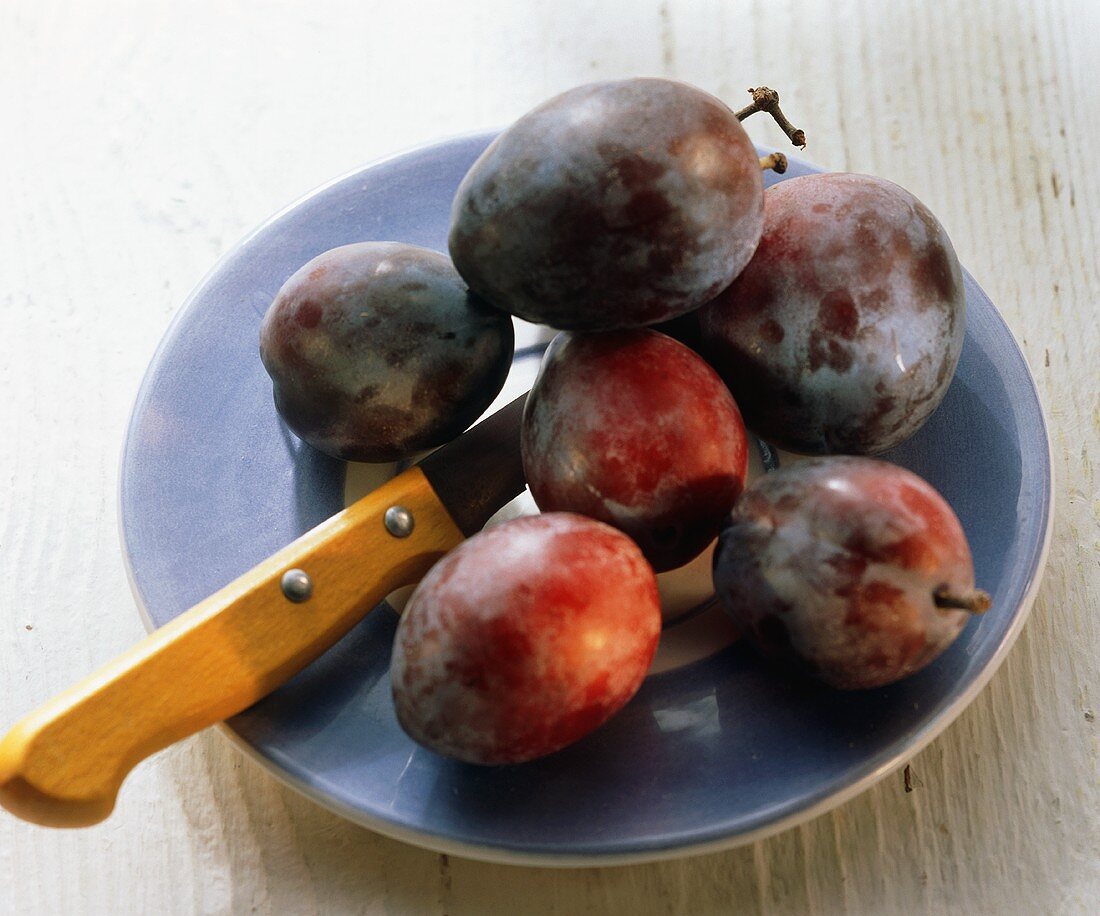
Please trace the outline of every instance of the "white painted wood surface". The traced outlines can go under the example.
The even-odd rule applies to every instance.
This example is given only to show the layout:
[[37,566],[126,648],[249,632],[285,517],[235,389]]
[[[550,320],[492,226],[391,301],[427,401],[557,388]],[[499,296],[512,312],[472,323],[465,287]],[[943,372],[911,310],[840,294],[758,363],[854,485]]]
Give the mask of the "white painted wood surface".
[[[217,257],[260,220],[316,185],[377,156],[445,135],[502,124],[558,90],[592,79],[635,74],[672,74],[741,104],[747,85],[779,87],[789,114],[811,135],[806,157],[826,167],[879,173],[913,190],[941,216],[964,262],[984,285],[1023,345],[1049,410],[1059,490],[1050,568],[1025,633],[992,683],[945,734],[911,762],[912,792],[898,774],[832,813],[753,846],[671,863],[593,870],[535,870],[449,859],[372,835],[284,789],[216,734],[205,734],[161,754],[130,777],[112,820],[85,832],[50,832],[0,814],[0,913],[979,913],[1100,912],[1100,575],[1098,331],[1100,292],[1100,84],[1096,77],[1100,2],[1080,0],[955,3],[759,0],[404,3],[330,0],[309,3],[4,0],[0,7],[0,702],[0,727],[138,638],[142,632],[124,576],[116,534],[116,472],[124,428],[143,370],[175,310]],[[780,143],[776,127],[754,119],[749,130],[761,142]]]

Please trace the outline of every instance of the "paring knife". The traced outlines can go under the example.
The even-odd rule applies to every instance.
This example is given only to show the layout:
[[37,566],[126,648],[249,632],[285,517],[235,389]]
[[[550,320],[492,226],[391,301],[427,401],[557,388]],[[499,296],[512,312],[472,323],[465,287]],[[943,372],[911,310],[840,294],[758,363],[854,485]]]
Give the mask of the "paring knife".
[[172,743],[242,711],[278,687],[329,648],[396,588],[418,581],[441,556],[481,528],[492,514],[525,488],[518,438],[525,394],[462,435],[325,522],[138,643],[134,647],[15,724],[0,742],[0,803],[17,816],[45,826],[74,827],[95,824],[110,815],[122,780],[139,761]]

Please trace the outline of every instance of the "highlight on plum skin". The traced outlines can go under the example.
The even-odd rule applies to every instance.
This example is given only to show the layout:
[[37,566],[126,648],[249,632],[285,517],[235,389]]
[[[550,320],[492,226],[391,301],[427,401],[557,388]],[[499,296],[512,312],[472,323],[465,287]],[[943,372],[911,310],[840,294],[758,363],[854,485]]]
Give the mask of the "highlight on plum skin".
[[758,242],[762,224],[763,183],[758,155],[736,115],[720,100],[692,86],[665,79],[639,78],[582,85],[543,103],[503,132],[473,165],[459,187],[453,205],[448,250],[470,287],[496,306],[529,321],[560,329],[601,330],[642,326],[673,318],[703,304],[728,285],[750,258]]
[[366,242],[334,248],[312,259],[285,282],[264,317],[260,335],[260,357],[273,382],[275,403],[286,424],[305,441],[336,458],[376,462],[397,460],[419,450],[441,445],[460,434],[487,408],[502,387],[511,363],[514,341],[512,321],[471,294],[445,254],[396,242]]
[[905,469],[867,457],[814,458],[759,477],[743,494],[719,540],[714,569],[716,590],[726,611],[751,642],[765,655],[845,690],[887,685],[916,672],[934,660],[954,641],[972,614],[989,608],[989,595],[975,587],[972,555],[959,521],[947,503],[927,482]]
[[788,450],[809,454],[878,454],[899,444],[918,430],[945,396],[960,356],[965,328],[965,302],[962,271],[946,232],[929,210],[907,191],[885,180],[855,174],[816,174],[780,182],[765,192],[765,222],[761,241],[750,263],[725,292],[698,311],[703,352],[730,386],[750,428],[766,440]]
[[591,519],[565,513],[551,513],[508,521],[473,536],[439,561],[419,585],[405,609],[396,633],[391,665],[393,693],[399,724],[415,741],[439,753],[478,765],[518,763],[542,757],[573,743],[603,724],[635,695],[656,652],[661,623],[656,577],[634,543],[622,533]]
[[599,333],[562,333],[552,342],[526,404],[521,439],[524,467],[533,498],[543,511],[574,511],[613,525],[632,537],[658,572],[686,564],[711,544],[744,485],[748,466],[747,436],[736,403],[719,377],[697,354],[673,339],[655,331],[642,329]]

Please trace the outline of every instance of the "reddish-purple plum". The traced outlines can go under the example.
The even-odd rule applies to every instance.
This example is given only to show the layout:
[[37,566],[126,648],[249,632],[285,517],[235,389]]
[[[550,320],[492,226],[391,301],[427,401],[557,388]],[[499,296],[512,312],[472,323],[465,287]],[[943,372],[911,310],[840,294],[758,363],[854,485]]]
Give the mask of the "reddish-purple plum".
[[273,381],[276,406],[288,426],[311,445],[337,458],[375,462],[395,460],[446,442],[464,431],[486,409],[501,389],[511,363],[514,343],[512,321],[471,294],[446,255],[410,245],[391,242],[365,242],[332,249],[311,260],[286,281],[268,310],[261,327],[260,350],[262,361]]
[[575,511],[615,526],[633,537],[658,572],[681,566],[697,555],[714,539],[744,485],[747,468],[747,438],[738,407],[717,374],[687,346],[653,330],[639,329],[592,334],[563,332],[552,342],[526,404],[521,438],[524,467],[533,498],[543,511]]
[[908,192],[886,180],[855,174],[818,174],[783,181],[766,191],[764,232],[754,258],[729,288],[698,312],[705,353],[733,391],[749,427],[770,442],[795,452],[879,454],[911,436],[927,419],[945,395],[961,352],[966,317],[962,272],[947,234],[929,210]]
[[616,529],[577,515],[554,513],[515,519],[479,533],[445,556],[420,583],[405,609],[396,634],[390,669],[398,721],[414,740],[439,753],[477,764],[519,763],[547,755],[580,739],[615,714],[638,690],[656,650],[661,624],[656,577],[634,543]]
[[571,330],[602,330],[641,326],[663,321],[702,305],[729,284],[751,257],[761,233],[763,185],[758,155],[736,116],[721,101],[692,86],[668,80],[640,78],[590,84],[570,90],[537,107],[500,135],[474,164],[459,187],[453,205],[449,247],[454,263],[471,288],[496,306],[529,321]]
[[799,668],[842,690],[886,685],[914,673],[939,656],[956,638],[971,614],[987,609],[990,596],[975,588],[972,555],[958,519],[943,498],[919,476],[899,467],[867,457],[814,458],[764,475],[745,490],[721,536],[715,556],[715,586],[724,607],[744,634],[766,655]]

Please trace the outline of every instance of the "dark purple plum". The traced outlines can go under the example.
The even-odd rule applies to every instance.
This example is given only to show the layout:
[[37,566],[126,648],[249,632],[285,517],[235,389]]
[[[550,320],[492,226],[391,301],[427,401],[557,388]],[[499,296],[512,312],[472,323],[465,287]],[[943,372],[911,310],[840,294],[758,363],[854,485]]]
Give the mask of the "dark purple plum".
[[974,570],[970,549],[959,521],[947,503],[928,483],[909,471],[883,461],[858,457],[813,458],[759,477],[741,496],[719,541],[714,560],[715,587],[725,609],[745,635],[765,655],[805,671],[840,689],[880,687],[912,674],[934,660],[955,640],[971,613],[986,610],[990,597],[974,587]]
[[765,228],[755,256],[728,289],[698,312],[705,354],[730,386],[750,428],[770,442],[792,451],[813,454],[843,453],[878,454],[901,443],[923,424],[944,397],[958,361],[964,337],[965,305],[962,270],[944,229],[926,207],[905,190],[883,179],[853,174],[819,174],[784,181],[765,192]]
[[699,89],[666,79],[637,79],[589,84],[569,91],[534,109],[499,136],[475,163],[460,186],[454,200],[449,246],[454,263],[471,288],[496,306],[526,320],[564,329],[603,330],[641,326],[667,320],[702,305],[730,283],[751,257],[761,233],[763,187],[759,159],[741,124],[725,104]]
[[445,443],[465,430],[487,408],[502,387],[511,363],[514,341],[511,319],[471,294],[445,254],[396,242],[366,242],[332,249],[311,260],[284,283],[263,320],[260,337],[261,358],[273,382],[276,407],[289,427],[309,444],[337,458],[373,462],[390,461]]
[[524,468],[532,495],[543,511],[574,511],[615,526],[632,537],[658,572],[681,566],[702,552],[715,537],[744,485],[748,462],[747,438],[737,405],[716,373],[691,349],[656,331],[643,329],[596,333],[561,333],[553,342],[526,403],[521,439]]

